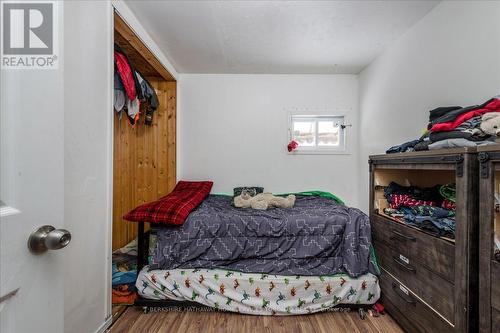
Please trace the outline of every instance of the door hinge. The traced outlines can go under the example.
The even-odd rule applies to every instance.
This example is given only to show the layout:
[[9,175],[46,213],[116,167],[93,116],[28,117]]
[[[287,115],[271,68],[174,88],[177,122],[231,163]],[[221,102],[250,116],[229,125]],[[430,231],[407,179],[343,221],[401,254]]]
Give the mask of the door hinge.
[[480,172],[481,178],[488,178],[489,176],[489,167],[490,163],[489,162],[490,158],[489,154],[485,152],[482,152],[478,154],[478,160],[480,164]]

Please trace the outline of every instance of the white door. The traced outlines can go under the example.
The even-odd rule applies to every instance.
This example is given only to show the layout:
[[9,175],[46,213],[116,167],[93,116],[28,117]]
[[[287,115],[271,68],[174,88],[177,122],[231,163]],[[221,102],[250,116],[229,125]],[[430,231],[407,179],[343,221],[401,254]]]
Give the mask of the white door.
[[[1,34],[4,58],[6,47],[19,48],[14,52],[28,52],[30,47],[41,49],[50,46],[57,67],[41,60],[24,69],[12,68],[17,63],[2,64],[0,75],[0,280],[0,333],[46,332],[95,332],[103,328],[110,315],[109,217],[111,152],[109,146],[110,128],[106,110],[111,114],[111,99],[106,87],[110,86],[111,50],[111,8],[109,2],[57,2],[41,1],[36,4],[52,4],[48,7],[32,7],[33,0],[18,6],[5,7],[6,3],[0,3],[4,12],[0,24],[10,32]],[[46,224],[58,229],[66,229],[72,234],[71,242],[64,248],[33,254],[28,248],[28,239],[31,233]],[[52,234],[42,244],[57,248],[57,242],[67,242],[69,236]],[[52,42],[49,33],[42,24],[52,23]],[[5,15],[10,15],[10,22],[5,25]],[[33,53],[24,58],[27,64]],[[101,117],[96,119],[98,110]],[[76,100],[79,95],[84,99]]]

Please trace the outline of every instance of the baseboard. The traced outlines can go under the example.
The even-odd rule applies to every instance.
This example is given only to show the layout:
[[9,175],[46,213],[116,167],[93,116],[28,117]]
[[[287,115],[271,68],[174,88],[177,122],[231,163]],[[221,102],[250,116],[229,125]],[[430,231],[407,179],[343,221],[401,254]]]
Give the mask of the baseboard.
[[107,331],[107,330],[110,326],[112,322],[112,316],[109,316],[105,321],[95,332],[96,333],[103,333]]

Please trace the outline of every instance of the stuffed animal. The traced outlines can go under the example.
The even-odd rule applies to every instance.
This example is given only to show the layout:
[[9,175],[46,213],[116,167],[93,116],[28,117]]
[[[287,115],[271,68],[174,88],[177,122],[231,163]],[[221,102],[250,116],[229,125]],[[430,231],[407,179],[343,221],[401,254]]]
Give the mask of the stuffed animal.
[[242,194],[234,198],[234,206],[238,208],[250,208],[261,210],[266,210],[271,207],[284,208],[291,208],[294,206],[296,197],[293,195],[288,195],[287,197],[283,197],[275,196],[271,193],[261,193],[256,195],[252,197],[248,192],[242,192]]
[[480,127],[483,132],[494,136],[500,136],[500,112],[487,112],[489,113],[485,113],[482,117],[482,121]]

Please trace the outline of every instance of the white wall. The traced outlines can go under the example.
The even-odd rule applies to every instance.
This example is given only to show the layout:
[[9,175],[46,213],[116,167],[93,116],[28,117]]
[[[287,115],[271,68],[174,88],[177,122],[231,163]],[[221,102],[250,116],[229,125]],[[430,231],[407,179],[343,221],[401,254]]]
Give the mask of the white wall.
[[112,100],[113,46],[112,7],[110,1],[73,1],[64,3],[64,91],[60,92],[64,99],[64,216],[65,226],[72,234],[72,240],[68,247],[60,251],[65,254],[66,262],[64,269],[64,332],[95,332],[111,315],[110,299],[111,269],[111,244],[112,202],[111,198],[112,182],[112,144],[113,122]]
[[112,143],[114,114],[112,93],[113,63],[113,8],[118,12],[175,78],[178,74],[168,60],[151,38],[124,2],[115,0],[108,1],[69,1],[64,3],[64,108],[65,112],[64,123],[64,215],[65,227],[73,234],[71,244],[63,250],[66,254],[65,276],[64,325],[64,332],[94,332],[110,323],[111,315],[111,237],[112,215]]
[[123,0],[111,0],[111,4],[118,14],[128,25],[134,32],[156,57],[159,61],[177,81],[179,74],[175,68],[153,39],[151,37],[147,30],[143,26],[142,22],[138,19],[128,6]]
[[388,147],[419,137],[425,129],[428,119],[428,111],[438,106],[479,104],[491,97],[500,93],[500,2],[464,2],[442,2],[398,40],[360,74],[360,162],[359,177],[361,181],[359,201],[362,209],[368,210],[368,168],[367,159],[370,154],[384,153]]
[[[212,193],[232,193],[233,188],[240,185],[260,185],[275,193],[319,189],[329,191],[343,198],[348,204],[356,206],[358,197],[357,168],[358,81],[356,75],[181,75],[179,85],[179,179],[206,179],[215,181]],[[347,115],[352,125],[349,143],[351,155],[289,155],[286,150],[287,138],[287,110],[294,107],[326,110]]]

